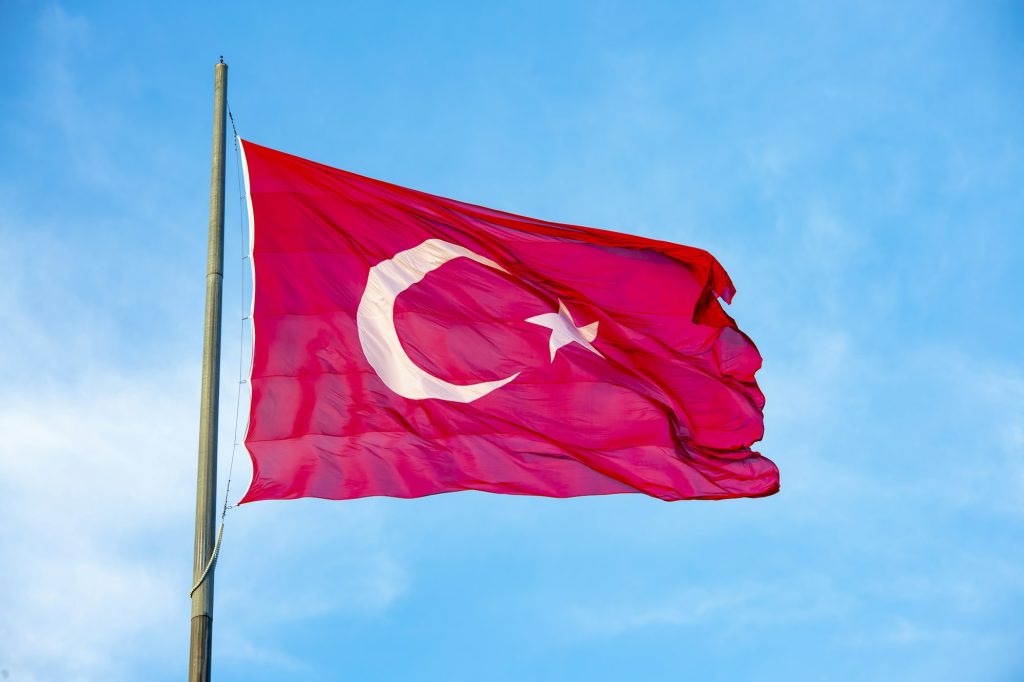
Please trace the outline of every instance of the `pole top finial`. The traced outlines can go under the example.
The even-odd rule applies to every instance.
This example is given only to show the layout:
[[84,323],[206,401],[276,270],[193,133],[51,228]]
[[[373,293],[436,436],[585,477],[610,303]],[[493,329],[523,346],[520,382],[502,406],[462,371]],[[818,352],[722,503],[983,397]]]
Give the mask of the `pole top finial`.
[[224,59],[223,55],[220,55],[219,59],[219,63],[222,64],[224,64]]

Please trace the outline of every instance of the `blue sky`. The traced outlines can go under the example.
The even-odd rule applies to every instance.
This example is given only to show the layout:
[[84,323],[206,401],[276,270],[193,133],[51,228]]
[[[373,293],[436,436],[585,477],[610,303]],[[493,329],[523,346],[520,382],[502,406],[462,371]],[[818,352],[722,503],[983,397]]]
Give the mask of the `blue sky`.
[[[464,493],[416,500],[257,503],[230,512],[216,585],[215,672],[217,679],[617,680],[655,678],[717,680],[1019,680],[1024,674],[1024,309],[1019,271],[1024,244],[1024,13],[1015,3],[721,3],[399,3],[386,5],[146,3],[41,4],[6,0],[0,6],[0,379],[0,668],[10,680],[182,680],[186,660],[213,67],[221,53],[231,65],[229,99],[243,137],[349,170],[512,212],[675,240],[711,250],[728,269],[739,290],[731,312],[765,355],[759,379],[767,398],[764,451],[782,469],[782,493],[770,499],[669,504],[637,496],[551,500]],[[229,166],[222,471],[231,451],[243,289],[237,184]],[[240,452],[231,497],[244,490],[249,464]]]

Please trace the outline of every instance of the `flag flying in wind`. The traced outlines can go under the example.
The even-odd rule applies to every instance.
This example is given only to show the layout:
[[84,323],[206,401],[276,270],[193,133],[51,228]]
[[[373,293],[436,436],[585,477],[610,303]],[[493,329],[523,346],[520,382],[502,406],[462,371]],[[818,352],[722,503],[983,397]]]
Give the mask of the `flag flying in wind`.
[[754,377],[762,362],[757,349],[720,305],[735,293],[727,273],[710,254],[698,249],[639,237],[522,217],[384,183],[243,141],[254,272],[252,398],[246,443],[255,471],[244,501],[306,497],[344,499],[374,496],[414,497],[461,490],[559,497],[638,492],[668,500],[765,496],[778,491],[777,466],[749,448],[763,436],[763,397]]

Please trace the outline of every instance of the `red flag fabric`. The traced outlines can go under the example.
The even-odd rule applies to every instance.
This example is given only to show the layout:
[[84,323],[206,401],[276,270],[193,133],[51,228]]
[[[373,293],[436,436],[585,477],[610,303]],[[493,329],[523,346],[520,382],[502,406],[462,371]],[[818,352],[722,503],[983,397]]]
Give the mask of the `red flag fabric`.
[[762,363],[758,351],[719,304],[735,293],[727,273],[710,254],[695,248],[618,233],[527,218],[384,183],[243,141],[254,275],[252,395],[246,446],[253,460],[253,480],[242,502],[305,497],[344,499],[378,495],[409,498],[460,490],[559,497],[638,492],[668,500],[765,496],[778,491],[778,468],[749,447],[763,436],[763,396],[753,376]]

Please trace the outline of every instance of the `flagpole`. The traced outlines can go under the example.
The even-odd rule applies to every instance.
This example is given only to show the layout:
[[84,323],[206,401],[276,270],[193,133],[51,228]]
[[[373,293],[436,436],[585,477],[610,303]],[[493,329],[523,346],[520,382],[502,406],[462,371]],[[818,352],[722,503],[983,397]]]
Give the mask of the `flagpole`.
[[193,584],[202,581],[192,594],[189,682],[206,682],[210,681],[213,601],[213,569],[206,570],[214,549],[215,535],[216,479],[222,307],[225,165],[225,123],[227,76],[227,67],[222,56],[215,68],[215,82],[207,273],[198,458]]

